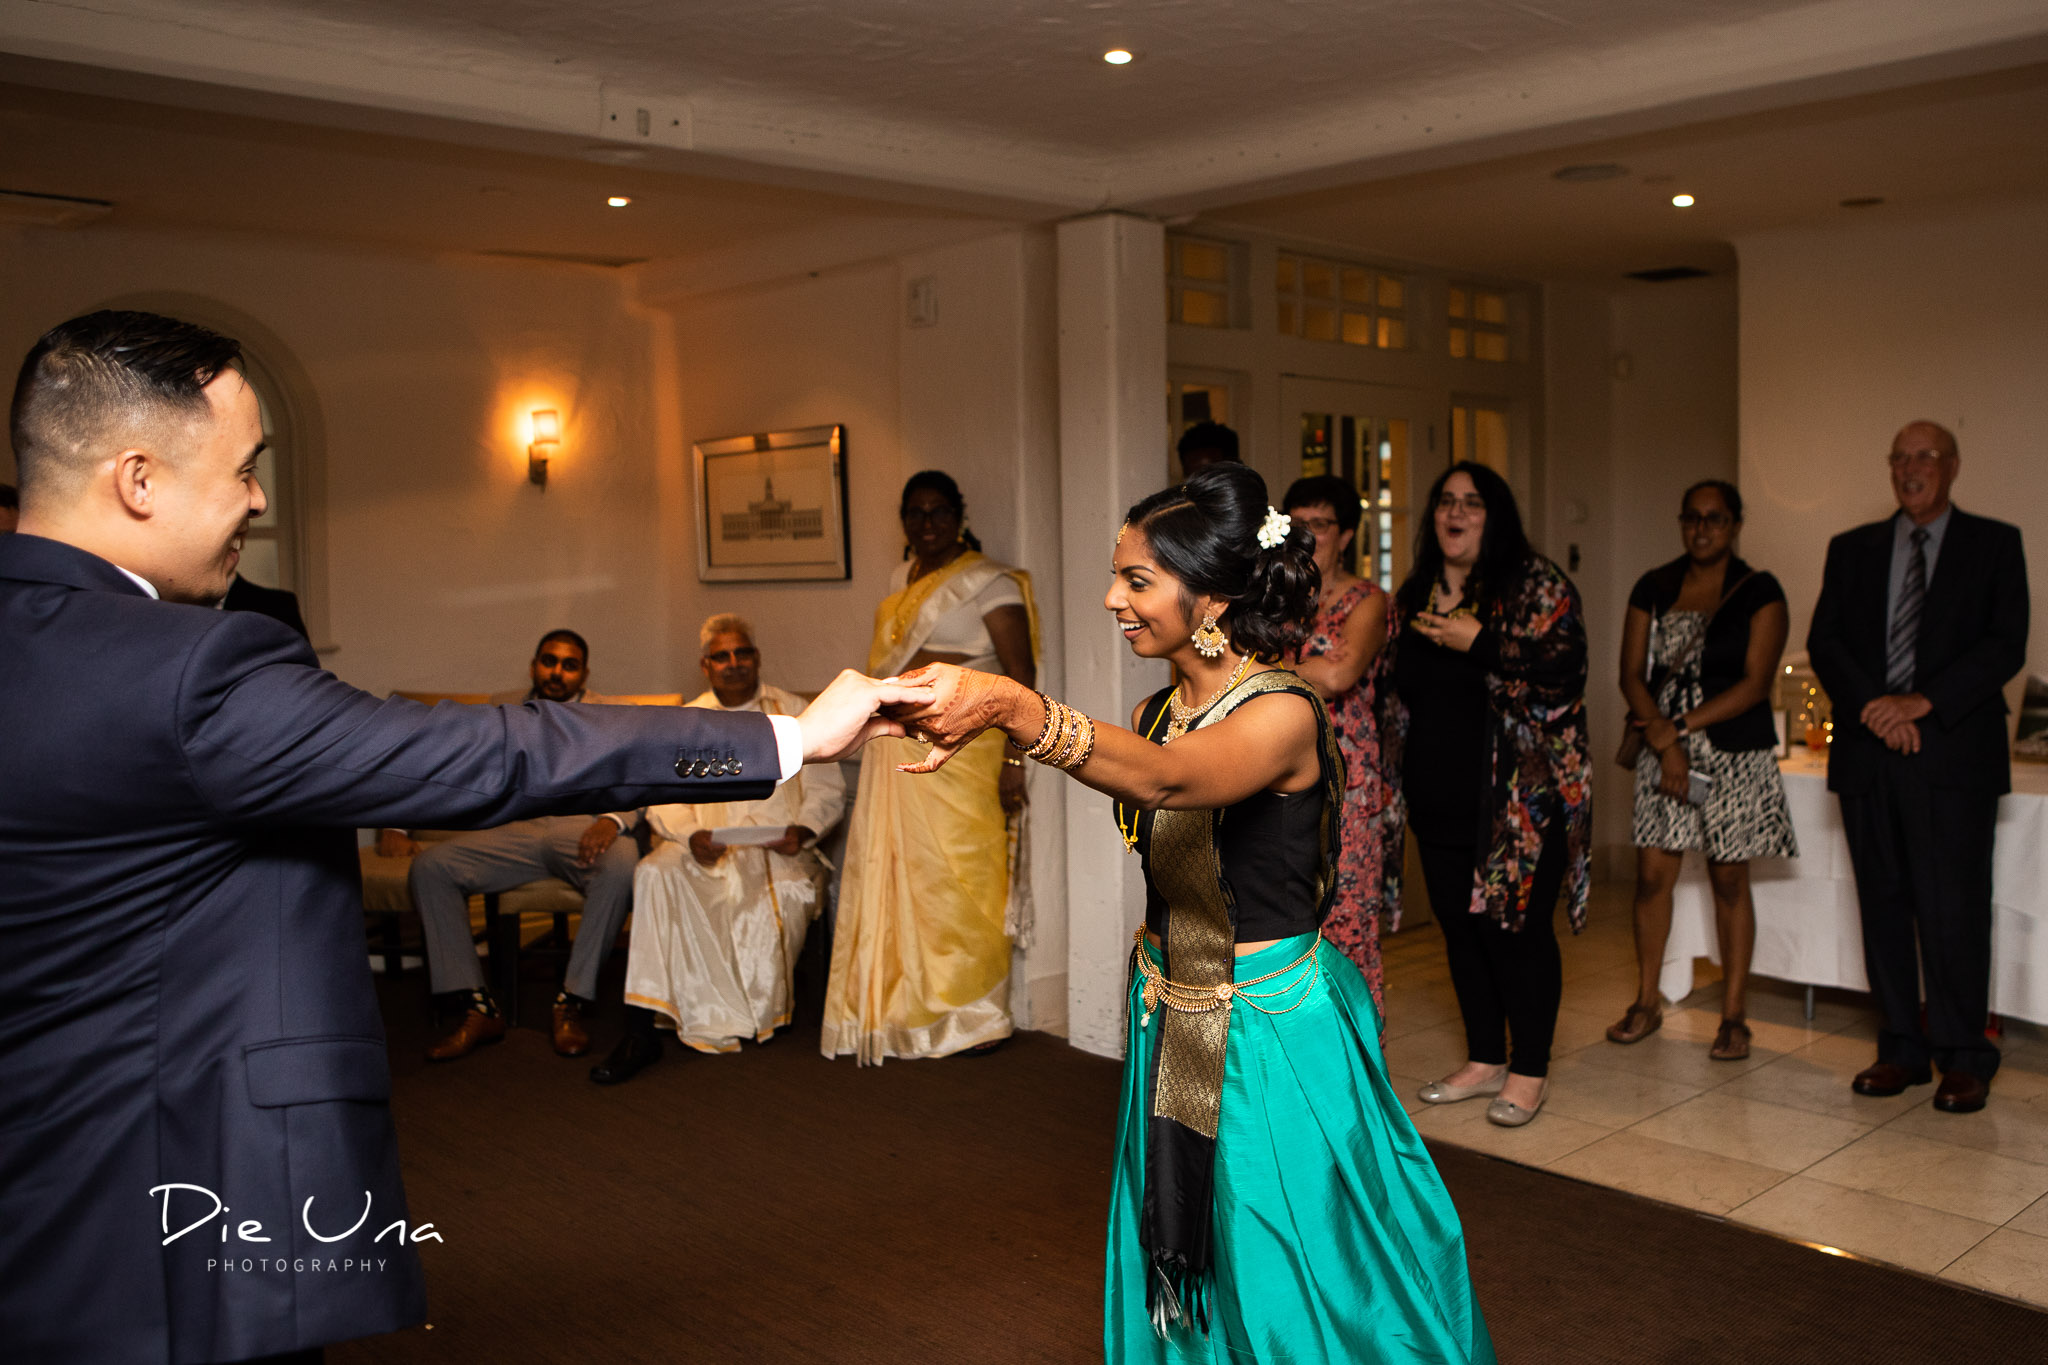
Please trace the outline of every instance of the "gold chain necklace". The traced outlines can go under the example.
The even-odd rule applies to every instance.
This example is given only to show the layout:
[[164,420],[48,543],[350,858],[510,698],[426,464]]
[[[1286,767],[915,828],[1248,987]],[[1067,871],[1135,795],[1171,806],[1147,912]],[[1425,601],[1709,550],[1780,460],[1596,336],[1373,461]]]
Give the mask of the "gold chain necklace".
[[1431,586],[1428,608],[1429,613],[1435,615],[1445,615],[1449,620],[1462,616],[1477,616],[1476,607],[1469,589],[1471,585],[1469,578],[1462,593],[1460,604],[1446,613],[1440,612],[1438,606],[1438,591],[1440,586],[1444,586],[1441,580]]
[[1183,704],[1181,697],[1185,682],[1178,684],[1169,699],[1170,719],[1165,738],[1168,743],[1185,733],[1189,726],[1241,681],[1251,661],[1251,655],[1246,654],[1223,685],[1197,706]]

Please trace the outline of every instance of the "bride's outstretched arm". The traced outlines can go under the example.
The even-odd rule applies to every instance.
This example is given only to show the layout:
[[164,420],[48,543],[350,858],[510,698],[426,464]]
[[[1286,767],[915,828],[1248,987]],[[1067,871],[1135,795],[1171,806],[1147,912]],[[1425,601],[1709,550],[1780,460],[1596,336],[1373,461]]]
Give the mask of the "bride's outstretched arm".
[[[1317,729],[1312,704],[1300,695],[1276,693],[1251,698],[1218,723],[1189,732],[1163,747],[1121,727],[1093,720],[1093,746],[1069,774],[1085,785],[1145,809],[1212,809],[1234,804],[1261,790],[1302,791],[1318,780]],[[1021,748],[1034,749],[1058,718],[1041,695],[1003,676],[934,663],[896,680],[907,686],[932,689],[934,699],[929,705],[889,710],[914,737],[930,740],[934,750],[923,762],[903,766],[907,772],[933,772],[969,741],[987,729],[1000,729]]]

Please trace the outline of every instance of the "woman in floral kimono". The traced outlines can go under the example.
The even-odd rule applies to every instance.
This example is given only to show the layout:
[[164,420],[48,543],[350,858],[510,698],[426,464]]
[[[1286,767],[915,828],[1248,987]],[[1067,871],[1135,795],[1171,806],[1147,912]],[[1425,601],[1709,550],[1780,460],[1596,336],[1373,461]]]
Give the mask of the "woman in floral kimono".
[[1431,522],[1418,539],[1415,567],[1397,593],[1387,661],[1392,684],[1382,692],[1381,751],[1387,772],[1386,887],[1397,904],[1405,825],[1414,830],[1431,908],[1443,928],[1452,978],[1466,1028],[1469,1061],[1456,1072],[1421,1088],[1420,1097],[1431,1104],[1492,1096],[1486,1117],[1503,1127],[1525,1125],[1541,1107],[1563,981],[1553,915],[1561,891],[1574,932],[1583,928],[1589,887],[1590,769],[1584,700],[1587,644],[1579,595],[1567,576],[1528,544],[1511,490],[1499,474],[1475,462],[1459,462],[1436,480],[1429,497]]
[[[863,754],[842,879],[820,1044],[826,1057],[852,1054],[864,1065],[892,1058],[939,1057],[997,1046],[1013,1032],[1008,1002],[1012,939],[1022,932],[1011,897],[1012,847],[1005,825],[1024,804],[1024,760],[991,731],[970,745],[932,779],[904,775],[897,767],[923,757],[925,746],[898,739],[873,740]],[[926,470],[907,481],[900,510],[907,552],[878,611],[866,671],[881,678],[940,661],[1006,675],[1028,688],[1035,684],[1036,624],[1029,574],[986,557],[965,522],[965,503],[953,478]]]

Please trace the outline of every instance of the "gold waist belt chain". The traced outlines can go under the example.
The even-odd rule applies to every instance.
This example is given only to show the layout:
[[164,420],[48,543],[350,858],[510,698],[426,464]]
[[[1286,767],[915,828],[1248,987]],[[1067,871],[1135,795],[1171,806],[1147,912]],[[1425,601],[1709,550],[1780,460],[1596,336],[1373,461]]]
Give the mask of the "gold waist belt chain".
[[[1145,929],[1141,926],[1135,933],[1137,948],[1133,957],[1145,981],[1142,991],[1144,1010],[1140,1027],[1147,1027],[1160,1005],[1180,1013],[1197,1014],[1229,1009],[1238,1002],[1270,1016],[1290,1012],[1306,1002],[1320,978],[1319,934],[1305,954],[1277,970],[1244,982],[1225,982],[1212,986],[1191,986],[1168,979],[1145,950]],[[1300,979],[1263,992],[1246,989],[1267,983],[1312,961],[1314,970]],[[1271,1008],[1257,1002],[1277,999],[1299,990],[1299,996],[1289,1005]]]

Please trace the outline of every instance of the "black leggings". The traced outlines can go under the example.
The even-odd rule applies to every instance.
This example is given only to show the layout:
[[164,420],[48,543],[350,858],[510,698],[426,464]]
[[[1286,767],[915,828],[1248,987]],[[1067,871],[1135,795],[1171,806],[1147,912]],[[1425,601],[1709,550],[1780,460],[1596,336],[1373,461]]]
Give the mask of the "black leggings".
[[[1492,1066],[1507,1063],[1514,1074],[1536,1077],[1547,1076],[1549,1056],[1562,992],[1561,955],[1554,925],[1555,906],[1566,865],[1564,839],[1556,836],[1547,839],[1537,867],[1525,922],[1520,931],[1505,931],[1490,914],[1471,912],[1477,853],[1471,841],[1440,845],[1418,840],[1419,855],[1432,911],[1443,929],[1450,972],[1466,1030],[1470,1060]],[[1514,1045],[1511,1059],[1506,1048],[1509,1037]]]

